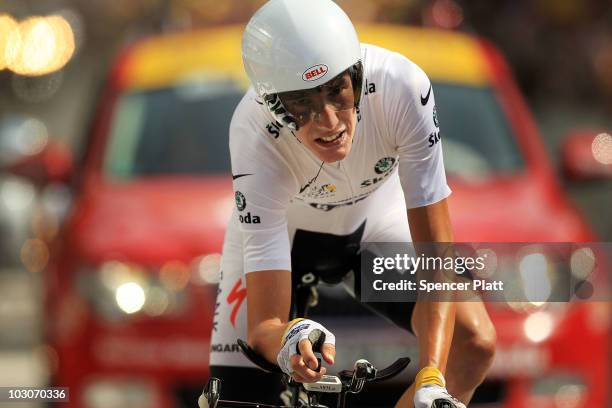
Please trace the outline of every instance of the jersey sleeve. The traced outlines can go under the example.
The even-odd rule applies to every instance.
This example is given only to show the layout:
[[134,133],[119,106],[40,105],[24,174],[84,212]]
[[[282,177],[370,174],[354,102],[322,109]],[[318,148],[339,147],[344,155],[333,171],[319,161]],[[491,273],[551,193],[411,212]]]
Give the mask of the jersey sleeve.
[[257,108],[243,105],[256,103],[246,97],[237,109],[230,125],[230,150],[236,211],[240,224],[243,240],[244,273],[270,269],[291,270],[290,245],[287,226],[286,210],[290,200],[297,190],[297,183],[290,168],[282,156],[274,147],[273,143],[265,132],[265,124],[249,111]]
[[435,203],[449,196],[451,191],[447,183],[444,167],[439,127],[435,105],[434,92],[428,77],[421,68],[400,54],[394,53],[387,64],[386,96],[383,100],[383,110],[386,114],[390,137],[397,148],[399,159],[399,174],[407,208],[415,208]]

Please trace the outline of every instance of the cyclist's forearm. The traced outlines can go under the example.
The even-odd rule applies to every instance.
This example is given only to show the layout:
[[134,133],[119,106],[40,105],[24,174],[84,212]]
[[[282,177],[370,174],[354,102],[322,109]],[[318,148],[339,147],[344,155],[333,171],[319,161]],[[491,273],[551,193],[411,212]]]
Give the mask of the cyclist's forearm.
[[247,302],[248,338],[249,344],[269,361],[275,364],[280,347],[281,340],[286,324],[286,318],[289,314],[291,294],[291,273],[286,270],[269,270],[250,273],[246,274],[247,290]]

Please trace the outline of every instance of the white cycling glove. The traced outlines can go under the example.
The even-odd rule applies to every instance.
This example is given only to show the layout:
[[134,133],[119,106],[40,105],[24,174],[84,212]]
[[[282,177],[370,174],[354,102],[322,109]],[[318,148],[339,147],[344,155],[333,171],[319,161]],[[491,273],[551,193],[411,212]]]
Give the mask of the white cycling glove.
[[443,376],[439,370],[433,367],[425,367],[418,373],[415,381],[416,385],[416,390],[414,398],[414,404],[415,408],[431,408],[435,401],[438,400],[438,404],[435,408],[466,408],[464,404],[449,394],[445,387],[445,381]]
[[319,338],[313,338],[312,332],[317,329],[325,335],[324,343],[335,345],[335,336],[322,325],[314,321],[307,319],[294,319],[289,325],[282,338],[281,348],[277,357],[278,364],[282,371],[291,376],[293,370],[289,361],[293,355],[298,354],[298,345],[301,340],[308,339],[312,342],[316,342]]

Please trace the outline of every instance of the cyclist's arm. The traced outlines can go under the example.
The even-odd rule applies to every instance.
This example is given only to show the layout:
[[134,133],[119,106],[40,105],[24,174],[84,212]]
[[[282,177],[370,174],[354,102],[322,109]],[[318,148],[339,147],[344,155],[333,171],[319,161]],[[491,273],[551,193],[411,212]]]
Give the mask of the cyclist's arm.
[[[248,340],[249,344],[269,361],[276,364],[281,347],[282,340],[287,329],[292,323],[286,321],[289,313],[291,296],[291,273],[286,270],[265,270],[246,274],[247,286],[247,302]],[[317,368],[318,362],[313,352],[311,343],[307,340],[302,340],[298,344],[301,355],[295,354],[290,359],[292,376],[298,382],[311,382],[320,380],[326,372],[325,366],[321,368],[319,372],[313,371]],[[335,354],[335,348],[329,344],[324,344],[322,352],[327,363],[332,364]]]
[[287,325],[287,318],[289,314],[291,295],[291,273],[286,270],[266,270],[246,274],[247,290],[247,300],[248,340],[249,344],[269,361],[275,364],[281,345],[281,340]]
[[[444,373],[449,354],[454,326],[455,314],[455,304],[451,302],[440,302],[424,301],[421,305],[425,318],[420,320],[421,327],[415,328],[418,333],[420,359],[419,364],[420,368],[427,367],[435,367]],[[412,236],[414,242],[453,242],[453,236],[446,198],[437,203],[408,210],[409,223]]]

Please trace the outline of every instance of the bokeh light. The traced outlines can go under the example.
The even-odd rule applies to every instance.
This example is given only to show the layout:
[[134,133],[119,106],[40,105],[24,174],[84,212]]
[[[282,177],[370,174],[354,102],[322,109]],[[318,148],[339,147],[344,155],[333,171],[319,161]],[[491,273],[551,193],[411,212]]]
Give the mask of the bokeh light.
[[0,70],[7,68],[7,54],[14,53],[14,51],[8,47],[14,47],[15,43],[8,40],[13,39],[18,26],[17,22],[10,16],[6,14],[0,14]]
[[148,289],[146,295],[146,302],[144,306],[144,312],[153,317],[163,315],[167,310],[170,304],[170,300],[167,292],[159,287],[155,286]]
[[9,179],[3,182],[0,186],[0,204],[13,213],[30,207],[33,203],[36,193],[33,185],[19,180]]
[[187,265],[178,261],[171,261],[164,264],[160,269],[160,281],[165,288],[171,291],[180,291],[186,286],[190,278],[190,271]]
[[548,312],[540,311],[532,314],[524,321],[524,332],[526,337],[530,340],[537,343],[546,340],[551,335],[554,328],[554,324],[552,316]]
[[575,278],[580,280],[584,280],[588,279],[592,272],[596,264],[595,255],[592,249],[587,247],[574,250],[571,255],[570,262],[571,273]]
[[594,158],[599,162],[605,165],[609,165],[612,164],[612,136],[607,133],[599,133],[594,139],[592,143],[592,150]]
[[137,282],[128,282],[119,286],[116,291],[115,296],[117,304],[121,310],[128,314],[132,314],[141,310],[145,303],[146,297],[143,289]]
[[9,34],[7,39],[8,43],[5,55],[8,68],[20,75],[32,76],[48,74],[62,68],[71,58],[75,49],[74,35],[70,25],[62,16],[49,16],[47,17],[31,17],[19,23],[18,30],[12,30]]
[[220,279],[220,272],[221,254],[216,253],[203,256],[195,261],[195,269],[193,277],[195,282],[205,284],[218,284]]
[[21,259],[27,270],[34,273],[41,272],[46,266],[49,260],[49,249],[46,243],[39,239],[29,239],[24,242],[21,249]]
[[550,297],[552,291],[552,287],[548,273],[549,264],[545,255],[541,253],[532,253],[524,256],[520,261],[519,266],[520,274],[524,292],[527,300],[537,306],[541,304]]

